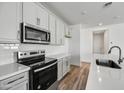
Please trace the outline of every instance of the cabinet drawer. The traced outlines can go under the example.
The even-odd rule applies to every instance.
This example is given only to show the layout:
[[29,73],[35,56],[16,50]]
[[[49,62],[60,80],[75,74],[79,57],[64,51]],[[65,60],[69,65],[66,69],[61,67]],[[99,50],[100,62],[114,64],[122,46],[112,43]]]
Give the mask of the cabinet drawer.
[[26,73],[22,73],[8,78],[0,81],[0,89],[7,89],[15,85],[24,81],[28,79],[28,72],[24,72]]
[[28,90],[28,80],[27,80],[23,82],[11,87],[12,88],[7,89],[10,90]]

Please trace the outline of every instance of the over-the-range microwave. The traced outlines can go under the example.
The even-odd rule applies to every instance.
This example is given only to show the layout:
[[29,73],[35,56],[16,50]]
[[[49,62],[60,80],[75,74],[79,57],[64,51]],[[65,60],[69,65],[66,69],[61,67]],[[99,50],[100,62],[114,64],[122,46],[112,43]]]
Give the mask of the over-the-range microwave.
[[21,43],[27,43],[34,44],[32,43],[37,44],[49,44],[50,42],[50,32],[48,32],[48,31],[35,26],[27,23],[21,23]]

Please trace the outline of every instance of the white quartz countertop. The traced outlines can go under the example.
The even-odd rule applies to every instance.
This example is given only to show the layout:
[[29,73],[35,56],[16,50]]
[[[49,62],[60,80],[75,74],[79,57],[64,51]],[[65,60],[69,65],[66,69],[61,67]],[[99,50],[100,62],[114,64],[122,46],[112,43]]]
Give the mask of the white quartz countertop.
[[0,68],[0,80],[1,80],[5,79],[14,75],[16,75],[26,71],[30,70],[30,67],[25,66],[17,63],[10,63],[12,64],[1,65]]
[[118,58],[119,57],[117,57],[110,55],[99,55],[95,54],[97,55],[93,55],[91,65],[89,74],[87,83],[86,88],[88,90],[123,90],[124,88],[124,62],[119,65],[120,67],[121,65],[122,69],[117,69],[106,67],[96,65],[96,61],[94,60],[99,59],[111,59],[115,61],[116,63]]
[[61,53],[59,54],[47,55],[47,57],[49,57],[58,59],[69,56],[71,55],[67,53]]

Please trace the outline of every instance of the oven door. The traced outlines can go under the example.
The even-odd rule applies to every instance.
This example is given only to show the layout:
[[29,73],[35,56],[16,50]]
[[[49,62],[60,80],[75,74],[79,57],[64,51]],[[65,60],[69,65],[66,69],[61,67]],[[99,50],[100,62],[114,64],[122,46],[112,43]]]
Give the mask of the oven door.
[[45,90],[49,88],[57,79],[57,62],[53,63],[50,65],[43,67],[44,68],[35,69],[34,72],[33,77],[34,75],[33,82],[33,89],[36,90]]
[[49,41],[47,40],[48,38],[48,32],[37,27],[24,23],[22,23],[22,43],[47,43],[48,45]]

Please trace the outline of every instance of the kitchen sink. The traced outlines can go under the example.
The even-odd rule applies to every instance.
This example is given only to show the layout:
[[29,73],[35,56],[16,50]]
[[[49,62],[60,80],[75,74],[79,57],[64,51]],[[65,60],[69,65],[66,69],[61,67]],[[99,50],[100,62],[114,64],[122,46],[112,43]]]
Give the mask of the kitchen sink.
[[121,69],[121,67],[112,60],[102,59],[96,59],[96,64],[102,66],[113,68],[117,69]]

